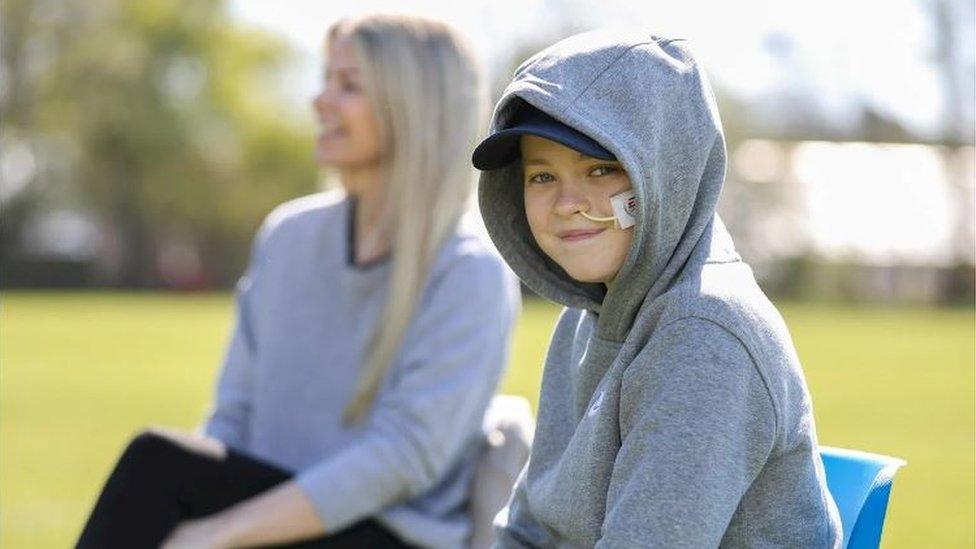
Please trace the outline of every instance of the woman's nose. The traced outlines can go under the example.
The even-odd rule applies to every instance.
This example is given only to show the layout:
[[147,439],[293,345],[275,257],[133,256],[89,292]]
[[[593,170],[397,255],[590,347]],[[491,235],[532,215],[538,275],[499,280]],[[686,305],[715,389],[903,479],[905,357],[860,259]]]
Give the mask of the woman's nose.
[[332,107],[334,103],[331,92],[328,88],[323,88],[318,94],[314,96],[312,101],[314,109],[320,113],[327,109]]

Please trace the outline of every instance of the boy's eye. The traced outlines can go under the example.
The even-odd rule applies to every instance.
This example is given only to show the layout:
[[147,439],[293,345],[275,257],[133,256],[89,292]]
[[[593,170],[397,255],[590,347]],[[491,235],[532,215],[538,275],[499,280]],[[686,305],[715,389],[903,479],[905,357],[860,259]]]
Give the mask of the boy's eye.
[[550,173],[544,172],[540,173],[534,174],[527,178],[527,183],[532,184],[540,184],[549,182],[555,179]]
[[592,169],[590,173],[590,176],[598,177],[608,175],[617,172],[621,169],[614,166],[605,165],[603,166],[598,166]]

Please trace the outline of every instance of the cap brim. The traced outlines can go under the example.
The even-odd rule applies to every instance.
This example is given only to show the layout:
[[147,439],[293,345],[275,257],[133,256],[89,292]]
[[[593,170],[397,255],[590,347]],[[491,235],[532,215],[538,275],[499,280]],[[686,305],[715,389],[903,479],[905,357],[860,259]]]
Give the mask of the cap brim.
[[525,123],[516,127],[499,131],[486,138],[475,149],[472,155],[472,162],[475,168],[484,171],[497,169],[506,166],[520,157],[520,137],[524,135],[534,135],[554,141],[591,157],[606,160],[615,160],[614,155],[588,138],[581,139],[557,128],[547,125]]

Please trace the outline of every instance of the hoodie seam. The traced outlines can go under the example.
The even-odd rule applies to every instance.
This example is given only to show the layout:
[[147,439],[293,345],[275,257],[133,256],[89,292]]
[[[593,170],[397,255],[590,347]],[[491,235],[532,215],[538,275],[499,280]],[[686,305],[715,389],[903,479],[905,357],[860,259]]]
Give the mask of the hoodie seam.
[[631,44],[615,57],[588,83],[574,96],[569,101],[563,102],[562,111],[566,112],[573,108],[579,98],[589,91],[592,86],[623,57],[632,50],[637,47],[649,44],[654,44],[661,48],[677,41],[687,41],[687,39],[681,38],[674,38],[658,41],[652,37],[651,39]]
[[657,42],[661,47],[666,46],[671,44],[675,42],[683,41],[687,42],[689,40],[685,38],[662,38],[661,41]]
[[651,43],[656,41],[652,39],[632,44],[627,47],[615,57],[601,70],[594,76],[592,80],[588,83],[570,100],[564,103],[563,112],[571,110],[579,98],[589,91],[592,86],[624,56],[632,50],[637,47]]
[[733,337],[741,344],[748,354],[753,368],[759,376],[763,384],[764,392],[770,403],[773,412],[775,440],[774,441],[774,447],[776,444],[776,439],[780,439],[781,435],[781,413],[773,396],[768,379],[756,359],[756,354],[750,346],[739,336],[721,323],[708,317],[696,314],[689,314],[668,321],[658,327],[654,332],[658,332],[665,329],[669,326],[683,320],[692,319],[696,319],[704,321],[716,326]]

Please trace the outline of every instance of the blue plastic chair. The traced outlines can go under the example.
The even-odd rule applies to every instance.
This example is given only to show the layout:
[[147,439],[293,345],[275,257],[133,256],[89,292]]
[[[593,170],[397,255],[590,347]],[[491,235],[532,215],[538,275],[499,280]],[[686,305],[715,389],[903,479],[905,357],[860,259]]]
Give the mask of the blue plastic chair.
[[853,450],[820,446],[820,451],[825,469],[828,488],[838,508],[843,526],[844,546],[849,549],[876,549],[879,545],[893,478],[898,469],[907,464],[903,459]]

